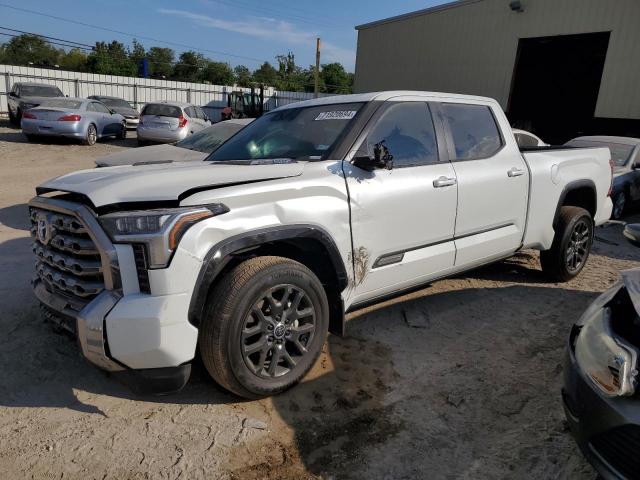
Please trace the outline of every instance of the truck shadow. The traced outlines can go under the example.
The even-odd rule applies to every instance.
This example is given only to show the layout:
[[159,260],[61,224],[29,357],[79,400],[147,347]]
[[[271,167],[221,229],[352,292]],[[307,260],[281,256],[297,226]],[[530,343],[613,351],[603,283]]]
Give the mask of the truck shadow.
[[5,225],[13,229],[24,230],[28,231],[30,227],[28,204],[23,203],[0,208],[0,224]]
[[[329,337],[319,361],[301,384],[278,397],[253,402],[269,413],[268,428],[274,428],[273,436],[248,437],[238,448],[228,468],[233,478],[309,478],[310,474],[338,478],[421,478],[465,475],[472,477],[490,463],[497,476],[555,476],[577,451],[563,428],[559,393],[563,348],[569,328],[597,293],[536,286],[518,285],[499,288],[464,288],[461,279],[435,283],[433,287],[350,315],[347,338]],[[0,343],[0,360],[6,373],[0,380],[2,406],[65,408],[109,417],[109,410],[101,407],[101,395],[132,401],[191,406],[198,405],[234,404],[234,409],[243,408],[239,399],[219,389],[196,364],[192,379],[183,391],[166,397],[140,397],[79,358],[76,345],[67,336],[52,334],[50,326],[40,320],[34,303],[19,313],[0,317],[0,327],[5,333]],[[551,459],[534,467],[518,459],[535,449],[537,458]],[[279,421],[292,433],[293,442],[287,443],[275,433]],[[266,453],[271,447],[284,449],[278,460]],[[423,318],[417,323],[408,321],[409,315]],[[131,418],[143,428],[143,419]]]

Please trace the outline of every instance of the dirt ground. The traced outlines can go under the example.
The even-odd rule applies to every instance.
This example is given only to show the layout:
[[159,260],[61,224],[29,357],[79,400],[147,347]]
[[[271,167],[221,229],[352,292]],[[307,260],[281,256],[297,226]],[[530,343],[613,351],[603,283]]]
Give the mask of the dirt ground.
[[0,479],[71,479],[263,479],[555,478],[592,479],[595,475],[574,444],[564,423],[560,395],[563,350],[569,328],[592,299],[615,281],[621,269],[640,266],[638,254],[623,240],[619,223],[597,230],[593,253],[584,272],[574,281],[560,285],[546,282],[540,271],[537,253],[526,251],[507,261],[455,278],[438,282],[418,292],[350,315],[347,338],[330,337],[319,362],[300,386],[278,397],[245,403],[219,389],[197,365],[188,386],[178,394],[160,397],[139,397],[80,358],[76,344],[66,336],[57,334],[40,319],[29,285],[32,268],[26,206],[35,186],[45,179],[82,168],[91,168],[96,157],[136,145],[134,140],[102,142],[91,148],[64,142],[53,144],[27,144],[19,131],[1,125],[0,134],[0,346]]

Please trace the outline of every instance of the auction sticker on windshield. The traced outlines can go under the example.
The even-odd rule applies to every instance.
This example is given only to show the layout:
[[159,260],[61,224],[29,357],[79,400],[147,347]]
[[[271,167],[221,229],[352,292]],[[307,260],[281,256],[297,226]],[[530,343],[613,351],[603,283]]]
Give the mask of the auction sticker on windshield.
[[354,118],[357,112],[355,111],[328,111],[319,113],[315,120],[315,121],[322,120],[348,120]]

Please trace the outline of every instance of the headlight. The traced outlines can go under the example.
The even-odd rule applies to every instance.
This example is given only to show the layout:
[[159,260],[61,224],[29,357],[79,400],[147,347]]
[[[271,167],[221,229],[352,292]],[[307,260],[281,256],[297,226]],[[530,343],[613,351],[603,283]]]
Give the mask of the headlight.
[[172,255],[186,231],[194,224],[205,219],[228,212],[229,208],[222,204],[215,204],[206,206],[119,212],[99,217],[100,222],[114,243],[139,243],[147,245],[148,268],[162,268],[167,266]]
[[581,320],[582,326],[575,344],[575,354],[577,363],[586,376],[605,394],[610,396],[631,395],[635,392],[637,372],[637,351],[621,339],[616,337],[611,328],[611,309],[603,305],[601,299],[609,297],[605,304],[614,296],[608,297],[609,291],[594,302],[600,304],[595,308],[589,308]]

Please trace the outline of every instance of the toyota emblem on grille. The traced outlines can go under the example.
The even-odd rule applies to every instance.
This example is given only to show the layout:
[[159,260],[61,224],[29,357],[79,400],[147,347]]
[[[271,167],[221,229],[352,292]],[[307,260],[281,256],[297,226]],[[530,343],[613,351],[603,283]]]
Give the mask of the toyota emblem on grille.
[[50,216],[48,215],[40,215],[37,220],[37,226],[36,235],[38,240],[44,245],[48,245],[55,233],[53,227]]

